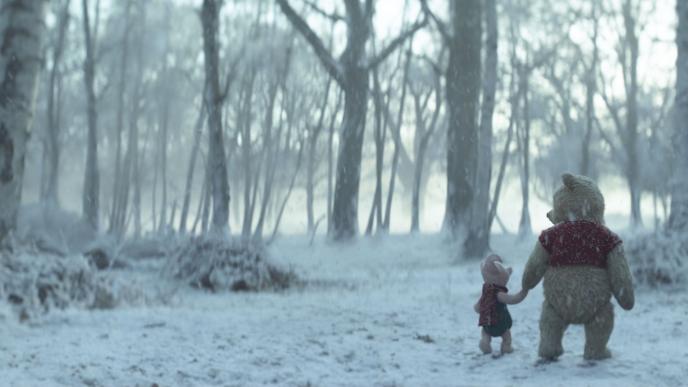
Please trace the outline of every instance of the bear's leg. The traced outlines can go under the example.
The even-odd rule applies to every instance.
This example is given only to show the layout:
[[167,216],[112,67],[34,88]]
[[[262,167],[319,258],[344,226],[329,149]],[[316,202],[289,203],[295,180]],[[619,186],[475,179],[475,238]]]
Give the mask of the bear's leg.
[[491,336],[483,329],[481,329],[481,339],[479,345],[480,350],[485,354],[488,354],[492,352],[491,345]]
[[608,358],[612,355],[607,348],[607,344],[613,328],[614,317],[613,312],[613,307],[611,303],[606,303],[598,312],[592,320],[585,324],[585,333],[586,339],[584,353],[584,359],[589,360],[599,360]]
[[502,335],[501,352],[502,354],[511,353],[513,352],[512,343],[511,345],[512,341],[510,330],[508,330]]
[[545,300],[543,303],[542,312],[540,322],[540,331],[539,356],[548,360],[554,360],[563,353],[562,340],[564,332],[566,329],[568,324],[561,318],[550,304]]

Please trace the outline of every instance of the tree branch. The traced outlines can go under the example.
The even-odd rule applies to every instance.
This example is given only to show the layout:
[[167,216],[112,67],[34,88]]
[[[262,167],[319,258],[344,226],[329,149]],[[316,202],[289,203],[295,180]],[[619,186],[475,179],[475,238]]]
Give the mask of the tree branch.
[[323,65],[328,73],[342,86],[344,83],[344,75],[339,64],[324,45],[321,40],[301,16],[300,17],[289,4],[287,0],[277,0],[278,4],[285,15],[295,29],[299,31],[312,47],[316,55]]
[[444,23],[432,12],[427,4],[427,0],[420,0],[423,12],[433,20],[440,34],[445,41],[449,41],[452,37]]
[[317,5],[315,1],[309,0],[303,0],[306,5],[312,10],[318,14],[336,23],[336,22],[345,21],[345,18],[341,15],[335,12],[330,13],[324,10]]
[[222,92],[220,96],[221,100],[225,100],[228,94],[232,84],[236,77],[237,73],[237,68],[241,58],[242,58],[246,47],[244,43],[237,55],[231,63],[227,72],[224,86]]
[[420,29],[427,25],[427,18],[423,18],[423,20],[417,22],[410,28],[406,31],[402,33],[396,38],[386,47],[381,50],[379,54],[370,60],[367,66],[369,70],[376,67],[388,57],[391,53],[395,51],[398,46],[402,44],[405,40],[412,36]]
[[608,145],[614,158],[618,160],[622,160],[620,153],[617,148],[614,144],[613,142],[602,128],[602,126],[597,117],[594,118],[595,125],[597,128],[602,138]]

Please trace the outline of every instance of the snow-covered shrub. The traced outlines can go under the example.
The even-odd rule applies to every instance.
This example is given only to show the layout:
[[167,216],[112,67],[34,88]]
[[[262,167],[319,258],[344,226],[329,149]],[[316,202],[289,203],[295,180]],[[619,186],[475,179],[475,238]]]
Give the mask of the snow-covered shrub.
[[72,306],[97,309],[105,309],[114,307],[116,303],[115,297],[111,292],[106,278],[98,275],[86,258],[80,255],[59,256],[22,250],[12,252],[4,251],[0,252],[0,302],[9,303],[22,320],[26,320],[55,308],[62,309]]
[[688,278],[688,235],[668,232],[659,232],[627,239],[625,250],[630,267],[637,282],[651,286],[685,283]]
[[166,273],[174,278],[181,280],[194,287],[203,288],[213,291],[244,291],[277,290],[285,289],[296,282],[296,276],[292,271],[277,267],[268,261],[266,251],[259,247],[233,240],[218,238],[196,237],[182,241],[177,250],[169,259],[164,269]]

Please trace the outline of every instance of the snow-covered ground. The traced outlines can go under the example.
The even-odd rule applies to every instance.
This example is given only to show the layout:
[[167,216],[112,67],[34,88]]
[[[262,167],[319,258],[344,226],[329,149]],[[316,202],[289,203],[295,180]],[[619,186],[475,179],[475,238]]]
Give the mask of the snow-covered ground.
[[[394,236],[383,239],[363,239],[351,246],[329,245],[319,238],[311,248],[306,237],[286,237],[271,248],[275,260],[291,266],[313,285],[283,293],[245,294],[213,294],[187,289],[178,292],[167,305],[120,308],[108,311],[69,310],[53,313],[30,325],[0,320],[0,386],[203,386],[208,385],[233,386],[273,385],[302,386],[461,386],[505,385],[580,386],[688,386],[688,292],[680,289],[657,291],[638,289],[635,309],[627,313],[616,307],[616,325],[610,343],[614,358],[593,364],[582,361],[583,327],[569,327],[564,340],[565,353],[557,363],[537,365],[538,320],[542,298],[541,284],[520,304],[511,307],[515,353],[497,359],[478,353],[479,328],[472,307],[482,288],[477,262],[458,262],[455,253],[436,236]],[[494,247],[514,269],[509,290],[519,291],[522,270],[533,241],[519,244],[509,237],[494,237]],[[157,282],[159,277],[151,270],[142,281]]]

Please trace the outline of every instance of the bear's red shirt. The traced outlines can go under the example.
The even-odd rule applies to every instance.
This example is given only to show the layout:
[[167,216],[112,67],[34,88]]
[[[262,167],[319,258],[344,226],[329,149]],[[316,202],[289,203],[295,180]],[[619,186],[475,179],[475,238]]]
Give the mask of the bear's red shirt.
[[549,265],[554,266],[583,265],[590,265],[606,269],[606,259],[608,254],[623,241],[619,237],[604,226],[590,221],[580,220],[579,221],[563,222],[542,232],[539,238],[539,242],[550,255],[549,260]]

